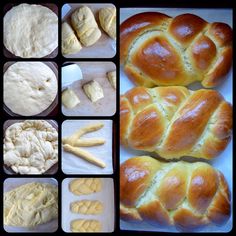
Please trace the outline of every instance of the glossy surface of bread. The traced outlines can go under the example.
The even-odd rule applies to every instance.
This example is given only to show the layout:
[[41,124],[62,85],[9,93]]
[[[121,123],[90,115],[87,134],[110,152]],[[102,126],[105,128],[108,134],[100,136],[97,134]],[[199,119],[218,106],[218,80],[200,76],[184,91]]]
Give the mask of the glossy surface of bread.
[[190,230],[199,228],[210,224],[221,225],[227,222],[230,216],[230,195],[228,186],[223,175],[208,164],[202,162],[190,163],[181,161],[169,163],[161,162],[148,156],[141,156],[132,158],[124,162],[120,168],[120,213],[121,219],[130,222],[140,222],[144,221],[157,226],[165,226],[172,225],[181,230]]
[[230,26],[224,23],[215,22],[210,24],[198,16],[191,14],[183,14],[172,18],[164,14],[156,12],[144,12],[133,16],[124,21],[120,27],[120,57],[121,61],[124,65],[124,70],[127,75],[135,84],[147,87],[152,87],[158,85],[163,85],[167,86],[174,85],[188,85],[195,81],[200,81],[204,87],[208,88],[217,86],[224,80],[231,67],[232,59],[232,30]]
[[130,90],[123,95],[120,100],[120,139],[122,144],[137,150],[141,150],[151,152],[155,152],[160,156],[167,159],[177,159],[183,156],[190,156],[200,158],[210,159],[219,155],[226,147],[231,139],[232,123],[232,106],[224,100],[218,91],[202,89],[196,91],[192,91],[180,86],[171,86],[169,87],[161,87],[151,88],[137,87]]

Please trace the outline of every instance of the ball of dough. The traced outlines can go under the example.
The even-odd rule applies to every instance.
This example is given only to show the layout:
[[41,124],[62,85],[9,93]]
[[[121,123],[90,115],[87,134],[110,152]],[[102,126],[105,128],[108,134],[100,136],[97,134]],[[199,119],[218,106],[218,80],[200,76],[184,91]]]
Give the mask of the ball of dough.
[[4,102],[7,107],[13,112],[19,115],[27,116],[31,116],[39,114],[45,110],[51,105],[55,98],[57,94],[57,79],[54,73],[46,64],[39,62],[16,62],[9,67],[4,74]]
[[48,8],[40,5],[21,4],[14,7],[7,12],[4,17],[3,22],[4,44],[7,49],[13,54],[20,57],[25,58],[40,58],[44,57],[48,55],[55,50],[58,46],[58,18],[56,14]]

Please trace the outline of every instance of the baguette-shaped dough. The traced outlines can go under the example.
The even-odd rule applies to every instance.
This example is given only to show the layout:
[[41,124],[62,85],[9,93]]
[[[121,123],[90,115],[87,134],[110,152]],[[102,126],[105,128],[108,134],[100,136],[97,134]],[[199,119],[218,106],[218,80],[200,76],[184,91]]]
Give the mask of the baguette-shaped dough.
[[79,178],[72,180],[69,185],[69,190],[76,195],[88,195],[93,193],[100,192],[102,188],[102,183],[101,179],[97,178]]
[[100,201],[94,200],[96,201],[86,200],[80,200],[82,201],[77,201],[73,202],[70,204],[70,208],[73,213],[76,213],[88,215],[97,215],[102,213],[103,211],[103,205]]
[[107,73],[107,76],[110,83],[113,88],[116,89],[116,71],[111,71]]
[[73,220],[71,223],[71,231],[74,232],[100,232],[102,228],[102,227],[100,222],[96,220],[91,220],[79,219],[77,220]]
[[69,89],[65,89],[62,93],[62,102],[64,106],[70,109],[74,108],[76,106],[80,103],[80,101],[78,97],[74,92],[73,90]]
[[97,42],[101,35],[101,31],[99,29],[95,19],[93,13],[90,8],[86,7],[88,6],[84,6],[74,11],[71,17],[71,22],[74,29],[75,30],[80,41],[85,47],[90,46]]
[[88,98],[93,102],[95,102],[104,97],[103,90],[101,86],[97,81],[93,80],[83,85],[83,89]]
[[114,7],[104,7],[106,8],[102,8],[99,12],[99,18],[100,24],[103,29],[111,38],[116,39],[116,8]]
[[70,25],[66,22],[62,23],[62,46],[61,44],[62,49],[62,53],[63,55],[72,54],[79,52],[82,48],[82,47],[73,30]]
[[78,147],[74,147],[68,144],[64,144],[66,145],[63,145],[64,150],[73,154],[84,159],[85,160],[93,164],[102,168],[105,168],[106,166],[105,162],[104,162],[93,155],[89,152]]
[[87,133],[96,131],[102,128],[105,125],[102,123],[97,123],[93,124],[90,124],[83,127],[78,130],[70,136],[68,137],[62,138],[62,143],[64,144],[68,144],[72,146],[77,146],[76,144],[80,138],[82,136]]

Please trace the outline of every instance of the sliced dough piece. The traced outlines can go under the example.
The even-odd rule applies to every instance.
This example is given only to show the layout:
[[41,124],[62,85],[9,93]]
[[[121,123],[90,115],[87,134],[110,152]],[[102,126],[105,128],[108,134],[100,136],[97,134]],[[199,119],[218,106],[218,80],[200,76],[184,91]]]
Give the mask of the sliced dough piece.
[[24,58],[40,58],[44,57],[48,55],[55,50],[58,46],[58,17],[53,11],[46,7],[40,5],[30,4],[24,4],[19,5],[12,8],[5,14],[4,19],[4,24],[3,28],[4,32],[4,44],[7,49],[16,56]]
[[80,201],[76,201],[71,203],[70,206],[71,211],[74,213],[84,214],[89,215],[97,215],[102,213],[103,211],[103,205],[100,201],[94,200],[96,201],[86,200],[82,200]]
[[71,22],[74,29],[75,30],[80,41],[85,47],[90,46],[97,42],[101,35],[101,31],[99,29],[95,19],[93,13],[90,8],[86,7],[88,6],[84,6],[74,11],[76,12],[74,12],[71,16]]
[[71,231],[74,232],[101,232],[102,228],[102,227],[100,222],[96,220],[92,220],[78,219],[79,220],[75,220],[71,221]]
[[88,98],[93,102],[95,102],[104,97],[103,90],[101,86],[97,81],[93,80],[83,85],[83,89]]
[[62,25],[62,46],[61,44],[62,49],[62,53],[63,55],[72,54],[79,52],[82,48],[82,47],[79,41],[74,33],[74,32],[70,25],[66,22],[65,21]]
[[53,102],[56,97],[57,93],[58,82],[56,76],[52,70],[45,64],[41,62],[16,62],[9,67],[4,74],[4,102],[7,107],[13,112],[19,115],[28,116],[32,116],[37,115],[46,110]]
[[73,90],[69,89],[65,89],[62,93],[62,102],[64,106],[70,109],[74,108],[76,106],[80,103],[80,101],[78,97],[74,92]]
[[113,88],[116,89],[116,71],[111,71],[107,73],[107,76],[110,83]]
[[102,8],[99,12],[99,18],[100,24],[103,29],[111,38],[116,39],[116,8],[114,7],[105,7],[107,8]]
[[93,193],[100,192],[102,188],[102,181],[98,178],[79,178],[72,180],[69,184],[69,189],[73,194],[78,195],[88,195]]

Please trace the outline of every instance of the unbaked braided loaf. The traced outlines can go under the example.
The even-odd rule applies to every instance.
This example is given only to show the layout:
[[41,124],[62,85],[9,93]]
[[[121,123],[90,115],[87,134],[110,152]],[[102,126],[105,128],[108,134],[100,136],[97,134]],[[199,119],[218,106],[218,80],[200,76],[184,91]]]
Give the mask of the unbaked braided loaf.
[[231,138],[232,120],[232,108],[217,91],[202,89],[196,91],[192,91],[180,86],[172,86],[168,87],[161,87],[151,88],[137,87],[130,90],[120,98],[120,135],[121,143],[134,149],[155,152],[164,158],[169,159],[179,158],[183,156],[189,156],[209,159],[217,156],[225,149]]
[[202,162],[188,163],[184,161],[168,163],[161,162],[148,156],[141,156],[132,158],[123,163],[120,168],[120,209],[121,219],[128,221],[145,221],[152,224],[159,225],[173,225],[183,230],[196,228],[211,224],[222,225],[229,219],[230,213],[230,195],[228,186],[223,175],[208,164]]
[[128,77],[134,82],[139,85],[147,87],[152,87],[158,85],[187,85],[195,81],[200,81],[204,87],[213,87],[221,83],[225,76],[229,72],[232,61],[232,31],[231,27],[224,23],[217,23],[219,22],[209,23],[196,15],[188,14],[183,14],[173,18],[161,13],[155,12],[146,12],[132,16],[123,22],[120,27],[120,55],[121,61],[124,65],[124,69]]
[[101,202],[96,200],[95,201],[87,200],[82,200],[80,201],[76,201],[71,203],[70,206],[71,211],[74,213],[86,214],[86,215],[90,214],[94,215],[101,214],[103,210],[103,206]]
[[91,220],[79,219],[77,220],[73,220],[71,223],[71,231],[74,232],[100,232],[102,229],[101,223],[100,222],[96,220]]

